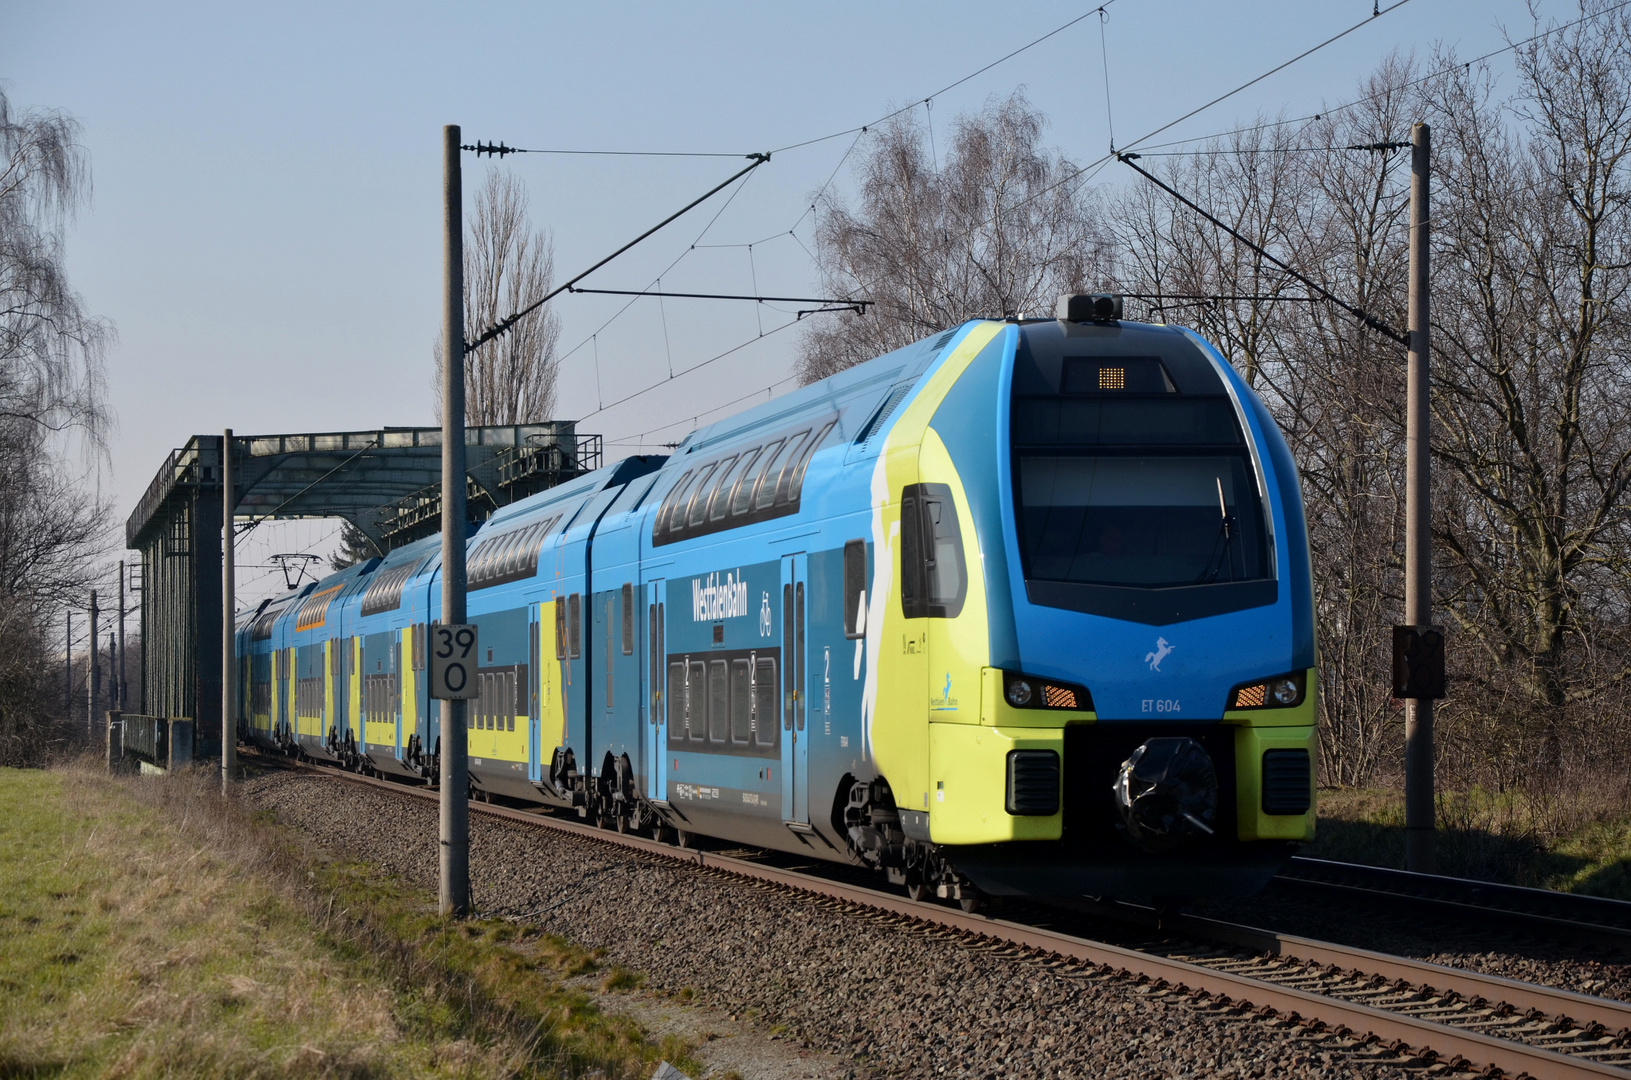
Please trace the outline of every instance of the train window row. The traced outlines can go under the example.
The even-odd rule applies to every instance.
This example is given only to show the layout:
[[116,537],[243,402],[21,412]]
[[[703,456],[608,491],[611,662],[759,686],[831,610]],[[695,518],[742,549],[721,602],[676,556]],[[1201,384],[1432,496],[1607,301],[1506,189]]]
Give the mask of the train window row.
[[421,560],[414,560],[377,573],[365,592],[361,607],[361,615],[366,616],[397,609],[400,605],[402,592],[407,582],[419,567]]
[[256,681],[251,683],[250,702],[250,710],[252,714],[257,715],[269,714],[271,710],[271,682]]
[[470,555],[466,586],[472,590],[490,587],[535,575],[540,551],[545,539],[562,517],[558,514],[539,522],[509,531],[481,541]]
[[506,669],[478,671],[478,686],[480,695],[467,711],[467,727],[473,729],[514,732],[517,713],[521,712],[520,689],[525,680],[526,665]]
[[273,627],[278,617],[282,612],[278,609],[274,609],[261,614],[254,622],[251,633],[251,641],[269,640],[271,636]]
[[708,461],[686,471],[661,503],[653,528],[653,545],[666,544],[796,512],[799,507],[802,481],[811,456],[836,424],[834,418],[818,428],[808,428]]
[[296,694],[296,714],[304,717],[321,717],[324,713],[324,679],[320,677],[314,678],[302,678],[297,681]]
[[397,677],[395,673],[382,674],[370,674],[365,676],[362,691],[364,716],[366,721],[376,723],[395,723],[398,704]]
[[776,746],[778,707],[777,660],[773,657],[754,655],[704,660],[689,659],[670,661],[668,671],[668,737],[671,745],[708,744],[764,749]]
[[327,610],[331,602],[336,599],[343,585],[336,585],[312,594],[302,602],[296,618],[296,631],[304,631],[321,626],[325,623]]

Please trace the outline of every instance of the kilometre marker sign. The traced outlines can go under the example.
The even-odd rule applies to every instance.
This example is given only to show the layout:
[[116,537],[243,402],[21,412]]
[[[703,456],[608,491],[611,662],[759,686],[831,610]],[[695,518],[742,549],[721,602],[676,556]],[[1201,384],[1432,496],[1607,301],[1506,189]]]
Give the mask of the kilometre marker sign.
[[433,699],[474,699],[480,696],[476,677],[477,657],[477,628],[473,624],[456,625],[433,625],[430,630],[430,692]]

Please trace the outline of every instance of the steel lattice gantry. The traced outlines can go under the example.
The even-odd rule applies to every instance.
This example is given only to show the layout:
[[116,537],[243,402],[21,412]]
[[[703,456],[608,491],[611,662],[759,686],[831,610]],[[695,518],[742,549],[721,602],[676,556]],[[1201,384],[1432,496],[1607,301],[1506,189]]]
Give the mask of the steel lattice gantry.
[[[126,546],[141,553],[140,611],[143,715],[193,718],[199,757],[219,756],[221,686],[222,435],[198,435],[170,454],[126,523]],[[372,431],[233,437],[237,520],[345,518],[367,534],[382,551],[440,530],[441,428],[386,428]],[[467,503],[472,523],[486,519],[496,508],[601,466],[601,436],[579,436],[572,421],[467,428]]]

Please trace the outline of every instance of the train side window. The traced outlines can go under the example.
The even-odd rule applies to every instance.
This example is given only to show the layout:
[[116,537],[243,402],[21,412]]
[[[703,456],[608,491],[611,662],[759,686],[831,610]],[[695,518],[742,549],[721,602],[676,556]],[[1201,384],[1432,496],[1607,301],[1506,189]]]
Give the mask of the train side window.
[[749,661],[745,659],[736,659],[731,662],[730,683],[730,711],[731,741],[738,745],[749,745],[753,739],[750,693],[751,674]]
[[519,682],[517,672],[513,670],[505,675],[507,686],[505,720],[505,730],[512,733],[515,729],[515,721],[519,706],[517,698],[517,691]]
[[625,583],[622,587],[621,593],[622,617],[622,652],[624,656],[633,655],[635,643],[635,609],[633,587],[632,583]]
[[[731,516],[739,516],[745,514],[750,507],[753,488],[754,466],[760,456],[760,448],[752,448],[743,453],[736,472],[736,482],[731,488],[726,512]],[[721,498],[725,497],[726,493],[722,491]]]
[[795,467],[790,464],[791,477],[787,487],[786,501],[795,502],[799,500],[803,480],[811,459],[836,423],[835,419],[821,428],[805,447]]
[[707,676],[706,665],[700,661],[690,661],[686,681],[686,713],[687,727],[690,740],[694,742],[706,742],[708,735],[707,722],[706,680]]
[[654,527],[654,535],[659,536],[677,526],[673,513],[681,504],[686,495],[694,474],[688,470],[672,488],[660,508],[657,520]]
[[604,651],[605,669],[605,709],[609,712],[613,711],[615,676],[613,656],[613,628],[615,617],[616,594],[607,594],[603,634],[605,645]]
[[926,615],[922,598],[921,519],[917,498],[910,493],[902,497],[900,515],[900,585],[903,613],[907,618],[922,617]]
[[722,520],[726,515],[730,497],[740,466],[747,459],[742,455],[733,455],[720,464],[708,501],[707,521],[714,522]]
[[866,601],[866,542],[862,539],[854,539],[846,542],[844,549],[844,615],[846,640],[864,637],[865,627],[865,616],[863,611]]
[[672,523],[673,528],[701,526],[704,522],[708,500],[707,496],[710,490],[709,480],[717,470],[717,465],[708,465],[700,471],[693,496],[690,500],[688,513],[682,522],[677,520]]
[[755,508],[762,510],[772,507],[777,499],[780,479],[786,471],[785,465],[794,458],[808,431],[804,431],[791,436],[771,460],[760,483],[755,502]]
[[793,700],[794,689],[792,657],[794,650],[794,614],[793,585],[789,583],[783,585],[782,622],[782,655],[784,659],[783,670],[785,685],[782,690],[782,715],[784,729],[791,730],[794,715]]
[[558,598],[554,601],[555,617],[555,654],[558,661],[566,658],[566,604],[564,598]]
[[950,618],[960,614],[967,592],[967,573],[957,512],[950,488],[944,484],[917,484],[906,487],[902,501],[901,538],[903,612],[907,618],[926,617]]
[[709,740],[714,743],[726,743],[729,739],[729,694],[727,661],[715,660],[709,664],[708,681],[708,718]]
[[685,720],[685,666],[681,661],[668,664],[668,684],[670,688],[667,706],[668,741],[674,744],[682,743],[686,737]]
[[783,440],[775,440],[767,445],[759,459],[760,466],[750,481],[745,475],[740,483],[737,494],[733,500],[732,514],[747,514],[752,512],[756,504],[755,493],[764,482],[771,466],[778,457],[778,453],[783,444]]
[[581,598],[579,593],[571,593],[568,599],[568,632],[567,639],[569,656],[573,659],[579,658],[581,654]]
[[510,576],[519,564],[521,552],[527,543],[529,530],[515,530],[509,536],[500,556],[495,562],[493,577],[501,580]]
[[756,706],[754,720],[754,725],[758,746],[774,746],[776,742],[778,715],[777,706],[778,700],[776,662],[772,657],[758,657],[754,684],[754,702]]
[[517,560],[516,556],[525,540],[525,530],[513,530],[500,541],[501,545],[492,562],[489,575],[496,583],[509,576]]

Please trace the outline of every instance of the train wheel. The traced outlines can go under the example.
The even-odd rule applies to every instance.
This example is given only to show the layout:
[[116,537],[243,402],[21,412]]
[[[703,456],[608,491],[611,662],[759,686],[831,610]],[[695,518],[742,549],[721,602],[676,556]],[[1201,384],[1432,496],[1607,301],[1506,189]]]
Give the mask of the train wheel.
[[908,898],[914,901],[922,901],[932,895],[932,887],[926,882],[919,878],[908,881],[905,887]]
[[976,887],[970,884],[965,884],[962,888],[958,903],[962,911],[969,914],[979,914],[987,907],[987,896]]
[[676,828],[674,831],[674,841],[675,845],[683,849],[691,849],[694,845],[694,838],[685,830]]
[[620,834],[627,834],[633,831],[629,817],[624,815],[618,815],[615,819],[615,825],[616,831]]

